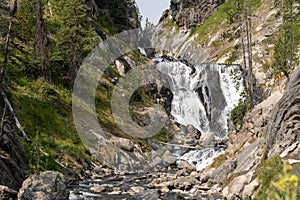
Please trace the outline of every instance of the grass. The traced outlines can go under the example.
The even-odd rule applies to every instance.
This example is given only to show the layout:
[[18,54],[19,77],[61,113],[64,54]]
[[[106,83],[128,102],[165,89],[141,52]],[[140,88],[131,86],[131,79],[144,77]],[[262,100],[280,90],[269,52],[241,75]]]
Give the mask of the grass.
[[[30,138],[33,140],[33,144],[24,143],[26,154],[30,164],[31,170],[35,170],[37,165],[39,165],[39,170],[63,170],[54,160],[60,161],[61,163],[74,169],[79,167],[76,163],[81,159],[85,160],[85,162],[90,163],[91,159],[90,155],[86,153],[86,149],[75,129],[72,118],[71,105],[71,92],[62,87],[50,85],[42,80],[32,82],[23,80],[18,80],[18,84],[14,84],[11,90],[10,98],[12,101],[19,120]],[[42,153],[37,149],[41,149]],[[38,157],[39,159],[39,163],[37,163]]]
[[178,30],[179,32],[179,27],[173,19],[169,19],[163,26],[163,28],[175,28],[177,32]]
[[[212,14],[203,24],[199,25],[192,30],[191,35],[196,34],[198,35],[197,40],[199,43],[203,44],[207,44],[211,36],[215,34],[219,31],[229,29],[230,25],[228,18],[228,14],[232,8],[234,0],[229,0],[222,4],[221,4],[217,11]],[[252,0],[252,8],[254,9],[258,7],[261,3],[260,0]]]
[[275,156],[267,160],[263,161],[262,163],[256,171],[256,174],[259,180],[260,184],[260,188],[258,193],[255,199],[259,200],[268,199],[275,199],[274,195],[276,191],[275,192],[276,188],[271,187],[271,183],[278,180],[279,178],[279,174],[283,169],[283,163],[279,157],[280,156]]

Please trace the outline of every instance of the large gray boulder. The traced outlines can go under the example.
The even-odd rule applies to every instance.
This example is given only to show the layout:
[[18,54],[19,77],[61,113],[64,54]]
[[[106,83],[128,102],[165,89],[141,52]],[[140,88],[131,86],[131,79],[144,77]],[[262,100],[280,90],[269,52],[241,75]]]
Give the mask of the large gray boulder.
[[266,132],[267,152],[269,157],[273,155],[279,154],[292,145],[296,142],[300,140],[300,67],[298,67],[289,82],[286,90],[283,96],[272,111],[270,120],[269,120]]
[[52,171],[46,171],[38,175],[36,174],[31,176],[24,181],[21,189],[20,190],[18,194],[18,199],[21,200],[67,200],[69,196],[69,191],[67,188],[66,180],[62,174],[58,172]]

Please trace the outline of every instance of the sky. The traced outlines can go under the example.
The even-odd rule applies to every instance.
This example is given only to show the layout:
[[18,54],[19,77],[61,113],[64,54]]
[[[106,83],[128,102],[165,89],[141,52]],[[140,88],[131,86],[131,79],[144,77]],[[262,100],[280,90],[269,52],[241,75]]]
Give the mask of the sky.
[[142,26],[144,27],[145,22],[146,18],[148,18],[150,22],[151,22],[156,25],[161,17],[164,10],[168,9],[170,4],[170,0],[136,0],[136,2],[138,5],[140,12],[141,15],[143,16],[142,21]]

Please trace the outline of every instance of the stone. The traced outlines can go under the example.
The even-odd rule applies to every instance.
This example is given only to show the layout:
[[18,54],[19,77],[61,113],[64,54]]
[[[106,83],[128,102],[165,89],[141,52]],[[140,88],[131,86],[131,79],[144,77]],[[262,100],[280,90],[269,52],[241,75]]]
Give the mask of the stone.
[[295,164],[300,164],[300,160],[292,159],[288,159],[288,164],[292,165]]
[[[228,195],[226,197],[229,199],[233,199],[233,197],[241,197],[242,195],[243,190],[245,186],[251,182],[254,175],[254,172],[250,172],[247,174],[245,174],[234,178],[228,186]],[[223,192],[224,194],[224,189]],[[226,191],[225,192],[226,194]]]
[[134,150],[134,144],[131,140],[123,138],[114,137],[113,136],[111,140],[112,144],[113,144],[120,148],[120,149],[131,152]]
[[43,172],[40,174],[35,174],[31,176],[24,181],[21,189],[20,190],[18,194],[18,199],[23,200],[37,200],[35,199],[44,200],[67,200],[69,196],[69,191],[67,188],[67,184],[63,174],[53,171],[45,171],[47,172]]
[[119,195],[123,192],[121,190],[117,190],[115,191],[109,192],[106,194],[111,195]]
[[266,131],[266,138],[267,154],[269,158],[274,155],[279,154],[289,147],[293,145],[295,142],[300,141],[300,126],[299,128],[300,120],[300,111],[299,113],[300,107],[300,68],[299,66],[291,77],[286,90],[282,97],[276,105],[272,111],[270,119],[269,119]]
[[100,185],[95,185],[97,186],[93,186],[90,188],[90,192],[91,191],[94,193],[100,193],[105,191],[106,189],[104,186]]
[[243,193],[243,197],[249,197],[251,198],[253,196],[254,192],[259,185],[259,183],[257,179],[254,179],[251,183],[245,186]]
[[129,200],[158,200],[160,196],[160,190],[158,189],[149,189],[151,190],[146,190],[142,192],[137,195],[135,196],[137,197],[129,198]]
[[170,153],[171,152],[167,150],[167,152],[166,150],[162,157],[162,161],[166,164],[168,165],[173,164],[175,163],[177,159]]
[[289,147],[280,154],[281,159],[282,158],[286,157],[289,153],[294,151],[298,146],[299,141],[298,143],[298,141],[296,142]]
[[263,140],[258,140],[251,144],[237,156],[237,167],[235,171],[233,172],[236,173],[247,172],[258,162],[259,158],[257,155],[261,152],[262,148],[260,148],[262,145]]
[[169,192],[169,188],[165,186],[166,187],[163,187],[159,190],[163,193],[165,193]]
[[3,132],[0,136],[0,178],[0,185],[4,185],[14,190],[19,190],[25,178],[27,167],[28,162],[26,158],[23,146],[20,140],[18,134],[14,130],[9,124],[4,123],[4,127]]
[[192,172],[190,171],[195,171],[196,169],[196,167],[190,164],[186,161],[183,161],[181,162],[177,165],[178,170],[179,169],[187,169],[185,170]]
[[18,192],[9,188],[6,186],[4,186],[0,185],[0,199],[3,200],[10,200],[17,199],[17,196]]
[[[213,170],[209,177],[206,178],[208,182],[209,183],[214,184],[219,183],[227,178],[228,174],[232,173],[235,170],[236,166],[236,160],[231,158],[232,159],[225,160],[217,169]],[[202,181],[204,181],[203,179]]]
[[145,190],[143,187],[139,186],[133,186],[129,188],[131,189],[129,190],[131,190],[135,193],[139,193]]

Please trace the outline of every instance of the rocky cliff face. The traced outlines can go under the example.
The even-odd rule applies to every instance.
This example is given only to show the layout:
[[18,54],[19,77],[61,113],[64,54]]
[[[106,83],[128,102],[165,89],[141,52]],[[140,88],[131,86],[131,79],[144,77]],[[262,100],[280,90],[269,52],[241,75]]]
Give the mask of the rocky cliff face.
[[1,177],[0,181],[0,185],[5,185],[12,189],[17,190],[21,187],[22,183],[25,178],[27,165],[27,161],[22,144],[19,139],[18,135],[15,132],[10,125],[6,124],[4,126],[4,132],[0,136],[0,177]]
[[113,29],[117,32],[141,27],[141,21],[138,8],[134,0],[91,0],[87,2],[92,9],[92,12],[95,18],[99,18],[99,16],[107,22],[112,27],[109,27]]
[[291,79],[289,83],[288,87],[284,94],[282,98],[275,107],[272,112],[271,115],[266,132],[267,136],[266,140],[267,146],[268,156],[277,155],[281,153],[292,146],[295,148],[290,150],[293,151],[297,146],[300,139],[300,70],[299,66],[294,75]]
[[179,27],[185,27],[183,28],[189,29],[193,28],[198,24],[202,24],[219,6],[221,4],[225,2],[225,0],[175,0],[171,0],[171,4],[169,10],[166,11],[160,21],[164,20],[170,16],[176,23]]

